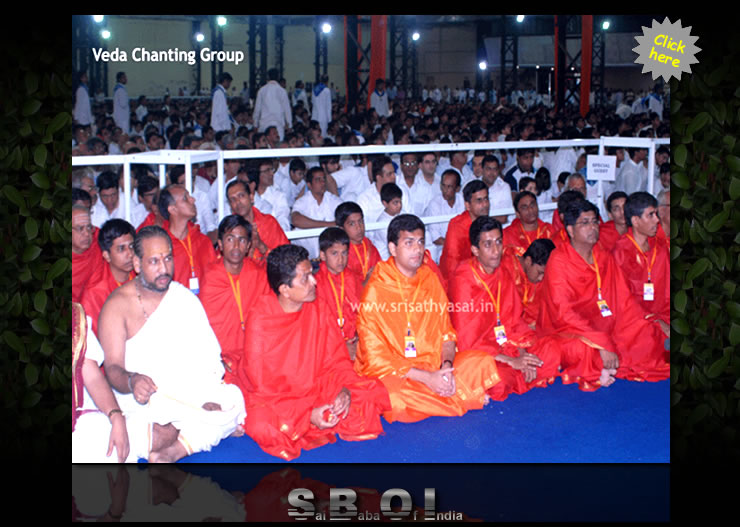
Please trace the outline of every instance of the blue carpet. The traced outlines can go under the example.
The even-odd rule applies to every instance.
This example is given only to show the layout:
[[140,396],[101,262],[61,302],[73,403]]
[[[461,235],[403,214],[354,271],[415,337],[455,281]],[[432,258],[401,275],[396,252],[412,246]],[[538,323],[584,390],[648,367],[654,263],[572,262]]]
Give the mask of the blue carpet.
[[[547,389],[535,389],[523,395],[511,395],[505,402],[492,402],[482,410],[469,412],[461,417],[433,417],[417,423],[384,423],[385,434],[375,440],[359,442],[341,441],[305,452],[294,462],[307,463],[621,463],[666,463],[670,461],[670,381],[644,383],[619,380],[609,387],[592,392],[581,392],[576,385],[564,385],[558,380]],[[227,438],[210,452],[196,454],[183,459],[182,463],[285,463],[279,459],[263,452],[250,437]]]

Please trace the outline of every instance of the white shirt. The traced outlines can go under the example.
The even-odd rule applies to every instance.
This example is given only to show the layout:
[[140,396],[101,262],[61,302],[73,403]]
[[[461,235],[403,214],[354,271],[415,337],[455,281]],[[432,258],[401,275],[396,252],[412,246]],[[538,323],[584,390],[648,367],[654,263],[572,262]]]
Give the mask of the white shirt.
[[[388,226],[384,228],[376,229],[367,233],[367,236],[376,247],[383,261],[387,260],[390,255],[387,242],[387,236]],[[374,221],[377,222],[389,222],[395,217],[390,215],[384,210]],[[402,210],[399,214],[407,212]]]
[[75,120],[78,124],[86,126],[92,124],[92,117],[89,93],[85,85],[80,83],[75,95],[75,105],[73,115]]
[[137,117],[137,120],[143,122],[144,119],[148,113],[148,111],[145,105],[139,105],[136,110],[135,113]]
[[367,166],[350,166],[337,171],[331,174],[335,181],[339,192],[339,197],[344,201],[357,201],[358,197],[370,186],[373,185],[368,178]]
[[299,101],[303,101],[304,108],[308,109],[309,103],[308,105],[308,100],[306,92],[304,89],[296,89],[292,96],[292,105],[295,106]]
[[390,113],[387,92],[383,91],[381,95],[377,91],[373,91],[371,95],[371,108],[374,108],[378,114],[379,117],[388,117]]
[[307,187],[304,179],[302,179],[296,184],[293,182],[288,173],[287,175],[277,170],[274,177],[274,185],[284,194],[288,204],[292,209],[301,191]]
[[[440,192],[429,203],[424,212],[425,217],[444,215],[458,215],[465,210],[464,199],[461,192],[455,193],[455,202],[451,208]],[[443,249],[443,245],[433,245],[435,240],[446,237],[449,222],[428,224],[426,228],[426,246],[435,262],[438,263]]]
[[[513,204],[510,186],[501,177],[497,177],[493,184],[489,188],[489,193],[490,211],[492,212],[498,209],[513,208]],[[493,216],[498,214],[489,214]]]
[[331,120],[331,95],[329,87],[325,87],[318,95],[314,92],[313,97],[311,119],[319,122],[321,128],[322,136],[326,137],[326,131],[328,124]]
[[620,169],[616,176],[615,183],[616,190],[621,190],[629,195],[634,192],[647,190],[647,170],[642,163],[636,163],[627,155]]
[[193,189],[192,195],[195,201],[197,212],[196,218],[194,220],[196,224],[198,224],[202,233],[206,234],[218,229],[218,221],[210,205],[210,201],[208,194],[199,189]]
[[100,197],[98,199],[91,209],[91,223],[96,227],[101,228],[106,221],[116,218],[125,220],[124,213],[123,192],[119,190],[119,199],[117,208],[110,213],[107,210]]
[[409,202],[410,208],[404,212],[421,217],[428,204],[431,200],[433,196],[430,185],[421,183],[420,179],[424,179],[419,170],[414,176],[414,180],[410,188],[407,184],[404,175],[397,175],[396,179],[396,183],[409,197]]
[[232,119],[228,109],[227,94],[223,85],[219,84],[213,91],[211,111],[211,118],[210,125],[214,130],[216,132],[231,130]]
[[255,106],[253,118],[259,132],[263,132],[270,126],[275,126],[277,127],[281,141],[284,135],[284,130],[292,125],[292,113],[287,93],[276,81],[270,81],[258,91]]
[[[373,182],[363,193],[359,195],[356,201],[363,211],[363,215],[366,224],[373,222],[372,218],[376,218],[383,212],[385,208],[382,202],[380,194]],[[409,195],[405,189],[401,189],[403,194],[402,199],[402,210],[410,211]]]
[[[316,200],[311,192],[307,191],[303,196],[296,201],[293,207],[293,212],[297,212],[310,219],[317,221],[334,221],[335,217],[335,209],[343,202],[339,198],[330,192],[325,191],[320,204]],[[305,247],[308,251],[311,259],[318,257],[319,253],[318,237],[313,237],[293,240],[292,243]],[[302,230],[297,228],[293,230]]]
[[277,188],[273,184],[266,189],[260,196],[263,200],[269,202],[272,207],[272,212],[270,213],[278,222],[285,232],[290,230],[290,207],[284,193]]
[[125,86],[122,84],[116,84],[116,86],[113,90],[113,119],[118,127],[122,130],[124,134],[128,134],[131,118],[131,111],[129,105],[128,93]]

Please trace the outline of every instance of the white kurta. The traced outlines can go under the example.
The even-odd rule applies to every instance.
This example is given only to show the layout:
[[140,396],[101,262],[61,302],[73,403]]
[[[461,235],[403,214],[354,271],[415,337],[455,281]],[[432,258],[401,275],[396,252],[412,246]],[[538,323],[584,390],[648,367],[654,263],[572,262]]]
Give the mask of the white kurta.
[[[458,192],[455,196],[455,202],[451,208],[447,201],[443,197],[441,193],[435,196],[430,202],[424,212],[424,216],[428,217],[442,215],[458,215],[465,210],[464,199],[462,193]],[[446,233],[449,225],[449,222],[428,224],[426,228],[426,247],[430,252],[434,261],[438,263],[443,249],[443,245],[433,245],[435,240],[446,237]]]
[[318,95],[314,91],[313,98],[313,104],[311,116],[311,120],[316,120],[319,124],[321,129],[322,137],[326,137],[328,124],[331,120],[331,95],[329,87],[325,87]]
[[291,210],[286,197],[284,193],[282,192],[273,184],[272,186],[268,187],[260,197],[265,201],[269,202],[272,208],[271,215],[277,220],[281,227],[286,232],[290,230],[290,214]]
[[228,107],[227,94],[225,88],[220,84],[214,89],[212,97],[211,116],[210,126],[213,128],[215,132],[226,131],[231,131],[232,119],[230,115]]
[[[91,209],[91,223],[96,227],[101,228],[106,221],[116,218],[125,220],[124,213],[123,192],[119,192],[119,200],[117,208],[110,213],[107,210],[101,199],[98,199]],[[132,199],[132,204],[134,203],[133,198]]]
[[617,174],[615,180],[615,190],[619,190],[623,191],[629,195],[634,192],[647,190],[647,170],[642,163],[636,163],[627,155]]
[[[121,394],[114,390],[118,402],[131,425],[128,429],[132,452],[126,462],[136,462],[138,457],[147,458],[151,448],[149,436],[153,423],[164,425],[171,423],[180,430],[179,439],[189,454],[209,450],[233,432],[246,416],[244,401],[238,386],[223,383],[224,370],[219,343],[208,321],[205,311],[197,297],[185,287],[173,281],[163,299],[141,328],[125,345],[125,370],[149,376],[158,388],[145,406],[135,402],[132,394]],[[214,402],[221,406],[221,411],[206,411],[201,406],[207,402]]]
[[368,187],[372,185],[368,177],[366,166],[349,166],[331,174],[337,185],[339,193],[339,197],[344,201],[352,201],[356,202],[358,198]]
[[500,209],[513,208],[513,204],[510,186],[499,176],[489,188],[489,193],[490,211],[489,215],[494,216],[499,215],[494,213],[495,210]]
[[[356,203],[360,206],[363,211],[363,215],[366,225],[373,222],[385,209],[381,199],[379,191],[377,189],[376,184],[372,184],[357,198]],[[406,191],[402,189],[403,194],[402,199],[402,210],[406,211],[410,210],[410,204],[408,195]]]
[[[310,219],[317,221],[334,221],[335,217],[335,209],[343,202],[339,198],[330,192],[325,191],[320,204],[317,202],[312,193],[308,191],[294,203],[293,212],[297,212]],[[292,243],[305,247],[309,253],[309,258],[313,259],[319,257],[319,251],[318,236],[314,237],[293,240]]]
[[409,198],[409,209],[404,212],[416,215],[421,218],[427,205],[431,200],[433,196],[431,188],[428,184],[424,184],[419,180],[424,179],[419,170],[414,178],[413,184],[409,187],[403,175],[397,175],[396,180],[396,184],[400,187],[402,191],[408,194]]
[[283,139],[285,129],[291,127],[292,123],[292,113],[289,99],[286,90],[275,81],[270,81],[258,91],[255,106],[253,118],[259,132],[263,132],[270,126],[276,126],[281,141]]
[[375,109],[379,117],[388,117],[390,113],[388,98],[387,92],[383,91],[380,95],[376,90],[371,94],[370,101],[370,107]]
[[[383,261],[387,260],[390,255],[387,242],[387,235],[388,227],[386,226],[385,228],[377,229],[368,233],[368,237],[376,247]],[[390,215],[384,210],[374,221],[379,222],[389,222],[395,217]],[[401,214],[406,212],[404,210],[398,213]]]
[[113,103],[113,116],[116,126],[120,127],[124,133],[129,134],[130,132],[130,100],[125,86],[121,84],[117,84],[114,90]]
[[80,84],[75,95],[75,105],[73,113],[74,120],[79,124],[85,126],[92,124],[93,121],[91,109],[90,99],[88,91],[84,85]]

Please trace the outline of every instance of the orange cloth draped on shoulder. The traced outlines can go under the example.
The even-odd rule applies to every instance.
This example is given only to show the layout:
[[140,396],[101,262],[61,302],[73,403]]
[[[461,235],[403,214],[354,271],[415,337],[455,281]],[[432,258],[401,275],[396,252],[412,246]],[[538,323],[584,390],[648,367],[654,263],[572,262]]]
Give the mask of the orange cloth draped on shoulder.
[[87,326],[86,315],[83,307],[78,303],[72,302],[72,375],[73,379],[72,392],[72,431],[74,431],[77,418],[83,413],[79,409],[83,406],[84,390],[84,381],[82,373],[82,368],[85,358],[86,348]]
[[[103,306],[109,295],[118,287],[123,284],[117,282],[111,271],[108,263],[104,261],[103,265],[94,274],[89,281],[87,286],[82,294],[81,303],[85,310],[86,314],[92,318],[92,328],[93,332],[97,337],[97,325],[98,317]],[[128,280],[135,278],[136,274],[132,271],[128,275]]]
[[[237,383],[244,394],[247,412],[245,430],[265,452],[286,460],[297,458],[302,449],[308,450],[335,441],[337,433],[345,441],[373,439],[383,432],[380,414],[390,409],[388,394],[382,384],[374,379],[362,378],[355,373],[344,342],[336,325],[327,323],[331,316],[328,306],[320,299],[303,304],[300,311],[293,313],[284,312],[275,294],[271,292],[256,299],[247,316],[244,356],[239,364]],[[333,403],[344,386],[352,393],[349,414],[334,427],[321,430],[310,422],[312,409]]]
[[[359,339],[355,370],[362,375],[379,378],[387,388],[391,398],[392,410],[383,414],[387,421],[415,422],[431,416],[461,416],[469,410],[482,408],[486,400],[486,391],[499,381],[495,360],[483,350],[465,350],[457,352],[454,362],[454,372],[457,390],[453,396],[447,397],[436,394],[424,384],[404,377],[412,367],[429,371],[439,371],[442,361],[442,347],[444,342],[457,340],[457,335],[452,325],[448,309],[448,298],[439,280],[430,267],[422,265],[413,278],[406,277],[397,269],[394,257],[378,264],[364,291],[357,322]],[[406,357],[404,352],[408,323],[406,313],[410,318],[412,332],[415,339],[416,357]]]
[[363,282],[366,278],[368,273],[376,264],[382,260],[378,250],[366,236],[359,245],[350,242],[350,247],[348,253],[347,269],[351,270],[361,277]]
[[439,267],[442,274],[448,281],[451,277],[451,273],[456,269],[460,262],[469,258],[472,256],[469,234],[469,230],[472,223],[471,217],[469,211],[464,211],[458,215],[452,218],[449,223],[444,245],[440,259]]
[[[522,305],[519,296],[507,270],[499,266],[491,275],[484,271],[475,257],[461,263],[455,271],[449,286],[450,299],[453,304],[451,319],[458,336],[458,345],[464,349],[479,349],[485,351],[495,358],[500,353],[514,358],[519,356],[519,348],[523,348],[530,352],[537,339],[534,331],[530,329],[521,317]],[[497,383],[488,390],[488,394],[495,400],[505,400],[510,393],[523,393],[534,387],[545,387],[553,382],[558,375],[559,357],[556,350],[548,350],[551,356],[541,357],[545,364],[538,369],[538,377],[530,383],[526,383],[521,372],[501,362],[495,363],[502,382]],[[494,328],[503,325],[507,341],[502,345],[498,343]]]
[[190,289],[190,280],[193,275],[197,278],[200,287],[207,265],[216,260],[218,255],[209,237],[201,233],[199,226],[191,222],[188,222],[186,238],[181,240],[176,238],[169,229],[169,222],[165,221],[164,227],[171,239],[173,247],[174,265],[174,275],[173,279],[186,287]]
[[564,244],[570,244],[569,238],[567,233],[564,227],[563,227],[554,234],[551,239],[557,248],[558,247]]
[[[603,365],[599,348],[616,353],[619,358],[618,379],[658,381],[669,377],[670,371],[664,348],[665,337],[657,323],[645,319],[643,310],[634,299],[626,280],[611,254],[597,245],[592,249],[597,266],[589,265],[568,243],[557,248],[551,253],[542,285],[542,300],[537,326],[540,339],[538,346],[558,346],[561,354],[561,376],[564,384],[577,382],[582,390],[591,391],[600,387],[599,378]],[[598,302],[598,278],[601,282],[601,295],[613,315],[603,317]]]
[[137,233],[142,229],[147,226],[152,226],[156,225],[156,217],[154,213],[150,212],[145,218],[142,222],[137,228],[136,231]]
[[[272,215],[261,213],[256,207],[252,207],[254,218],[253,228],[256,227],[260,238],[268,248],[268,252],[279,246],[289,244],[290,242],[277,221]],[[264,254],[255,248],[252,258],[258,260],[263,259],[267,253]]]
[[[324,262],[321,262],[318,273],[314,274],[317,284],[317,297],[324,300],[329,308],[332,316],[329,321],[335,321],[345,341],[352,338],[356,335],[356,321],[362,289],[362,278],[347,267],[339,276],[330,273]],[[341,316],[339,311],[341,305]],[[342,324],[340,328],[340,319]]]
[[81,254],[72,253],[72,301],[79,303],[81,300],[83,292],[88,282],[98,267],[102,267],[105,262],[102,257],[102,252],[98,243],[98,236],[99,230],[96,226],[92,235],[93,240],[91,246]]
[[[208,265],[201,283],[199,297],[207,315],[210,324],[220,344],[222,358],[226,366],[225,382],[235,384],[234,376],[239,366],[239,361],[243,355],[245,338],[246,316],[255,299],[264,294],[270,292],[264,263],[259,263],[247,258],[244,262],[239,276],[231,275],[226,271],[222,258]],[[239,295],[239,303],[235,294]]]
[[542,282],[535,284],[530,282],[514,250],[505,247],[500,267],[506,270],[517,292],[523,308],[522,317],[525,323],[529,325],[535,324],[537,319],[540,305],[539,301],[541,297],[538,293]]
[[599,225],[599,243],[601,247],[608,251],[612,251],[614,248],[618,240],[622,237],[616,229],[613,219]]
[[[670,325],[670,257],[669,250],[664,243],[655,236],[648,238],[649,249],[646,255],[639,250],[631,238],[633,233],[631,226],[626,235],[621,237],[617,242],[613,251],[613,255],[617,264],[622,271],[636,300],[642,307],[646,314],[653,314]],[[653,283],[654,293],[654,300],[644,300],[644,285],[649,282]]]
[[538,225],[536,229],[532,231],[525,231],[519,218],[515,218],[509,226],[503,229],[503,242],[505,247],[510,247],[515,250],[516,254],[520,256],[524,254],[534,240],[542,238],[552,238],[555,233],[551,224],[537,219]]
[[423,264],[430,268],[439,279],[442,285],[445,292],[447,291],[448,281],[442,274],[440,269],[434,261],[429,250],[425,249],[424,255]]

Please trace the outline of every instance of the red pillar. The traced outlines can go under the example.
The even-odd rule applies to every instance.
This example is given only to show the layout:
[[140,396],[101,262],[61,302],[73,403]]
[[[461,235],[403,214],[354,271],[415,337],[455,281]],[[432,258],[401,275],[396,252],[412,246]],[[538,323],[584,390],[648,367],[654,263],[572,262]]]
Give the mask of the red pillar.
[[584,15],[582,18],[581,61],[580,104],[580,113],[584,118],[589,110],[589,103],[591,83],[592,61],[593,31],[593,15]]
[[386,59],[387,21],[387,15],[372,15],[371,22],[371,60],[369,77],[368,92],[367,108],[370,109],[370,97],[375,88],[375,81],[378,79],[386,79]]

